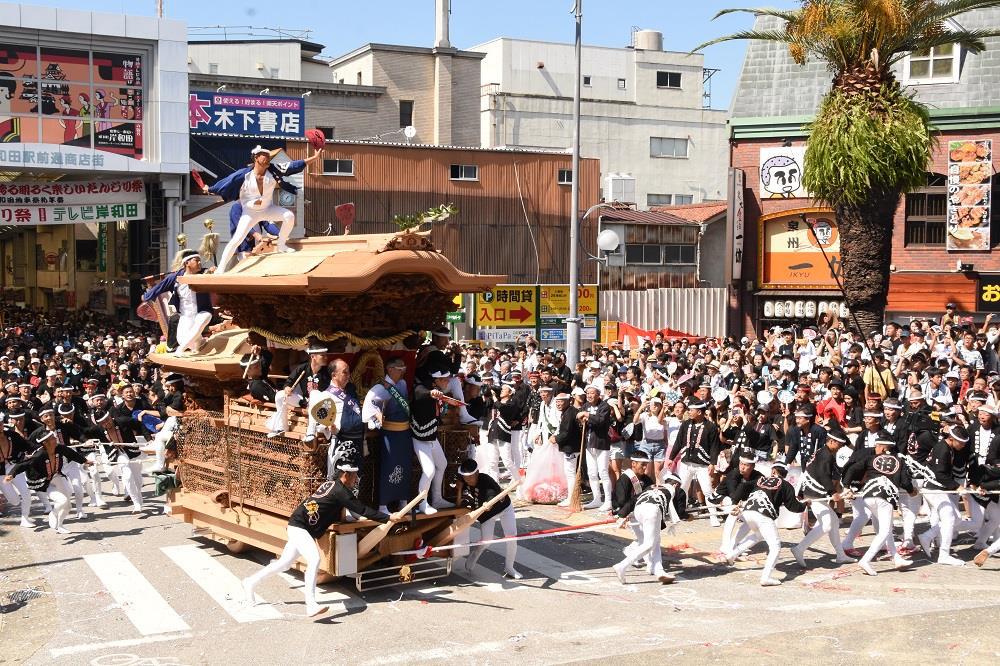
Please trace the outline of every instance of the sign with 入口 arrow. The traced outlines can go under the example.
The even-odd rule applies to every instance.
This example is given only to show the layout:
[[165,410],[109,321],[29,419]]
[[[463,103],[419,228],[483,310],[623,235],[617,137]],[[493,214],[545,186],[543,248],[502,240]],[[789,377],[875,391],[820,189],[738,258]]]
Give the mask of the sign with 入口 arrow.
[[508,327],[534,327],[537,323],[537,309],[536,288],[532,285],[503,285],[475,295],[475,327],[503,328]]

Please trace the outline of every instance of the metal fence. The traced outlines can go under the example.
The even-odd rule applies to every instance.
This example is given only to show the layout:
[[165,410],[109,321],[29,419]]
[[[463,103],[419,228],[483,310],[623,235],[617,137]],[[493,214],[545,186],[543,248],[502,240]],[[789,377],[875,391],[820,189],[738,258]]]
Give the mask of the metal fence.
[[669,328],[700,336],[722,336],[726,334],[726,321],[728,297],[726,288],[661,288],[642,291],[605,290],[601,292],[599,309],[601,321],[619,321],[644,329],[656,329]]

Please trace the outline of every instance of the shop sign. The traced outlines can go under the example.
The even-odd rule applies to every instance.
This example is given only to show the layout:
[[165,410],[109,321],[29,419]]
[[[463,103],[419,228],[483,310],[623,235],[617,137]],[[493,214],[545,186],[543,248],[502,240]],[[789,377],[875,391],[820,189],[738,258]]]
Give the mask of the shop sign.
[[827,209],[809,208],[762,216],[759,222],[761,257],[758,281],[762,288],[809,288],[814,289],[835,288],[842,271],[839,231],[833,213]]
[[760,149],[759,192],[761,199],[780,199],[809,198],[810,195],[801,182],[805,166],[805,146],[796,147],[766,147]]
[[989,276],[981,275],[978,282],[977,289],[977,304],[976,308],[978,312],[1000,312],[1000,275],[991,275]]
[[526,338],[535,334],[535,328],[506,328],[502,329],[477,329],[477,339],[487,342],[494,343],[513,343]]
[[[544,324],[562,325],[570,314],[570,297],[571,293],[569,285],[540,285],[539,290],[539,313]],[[593,318],[598,314],[598,285],[577,285],[578,314],[583,317],[589,315]]]
[[734,282],[742,279],[742,271],[744,247],[745,225],[744,191],[745,187],[745,172],[741,169],[729,168],[729,181],[730,189],[727,214],[729,228],[732,228],[732,259],[731,278]]
[[108,221],[145,219],[145,186],[141,178],[129,179],[45,182],[13,182],[0,184],[0,223],[11,225],[66,224]]
[[191,135],[284,139],[295,139],[304,137],[305,123],[304,99],[298,97],[286,97],[234,94],[194,91],[189,94],[189,127]]
[[509,286],[498,286],[493,289],[476,295],[475,318],[475,327],[532,327],[532,331],[537,322],[536,286],[511,285]]
[[991,215],[992,141],[988,139],[948,140],[948,196],[946,217],[948,230],[946,246],[948,250],[970,251],[990,251]]

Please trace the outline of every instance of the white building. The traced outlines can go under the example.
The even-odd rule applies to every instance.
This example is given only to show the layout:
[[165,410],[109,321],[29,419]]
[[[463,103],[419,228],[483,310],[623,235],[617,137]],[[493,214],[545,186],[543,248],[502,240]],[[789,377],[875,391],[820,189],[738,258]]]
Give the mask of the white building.
[[[640,209],[660,205],[697,203],[725,198],[728,155],[727,112],[704,107],[704,55],[662,51],[662,34],[654,31],[638,31],[633,48],[582,47],[581,155],[601,159],[603,198],[636,203]],[[543,149],[571,149],[575,66],[574,45],[502,37],[470,48],[487,54],[482,63],[481,133],[483,146]]]

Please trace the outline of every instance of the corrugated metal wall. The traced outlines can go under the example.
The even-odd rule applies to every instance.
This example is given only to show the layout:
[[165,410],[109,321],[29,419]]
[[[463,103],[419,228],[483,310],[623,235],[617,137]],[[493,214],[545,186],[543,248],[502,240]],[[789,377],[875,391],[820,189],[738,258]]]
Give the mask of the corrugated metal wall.
[[700,336],[724,336],[726,331],[727,293],[726,288],[665,288],[642,291],[628,291],[610,290],[601,292],[599,307],[601,320],[625,322],[636,327],[649,330],[667,327]]
[[[451,223],[435,226],[431,237],[438,248],[460,269],[473,273],[506,275],[509,284],[557,283],[568,283],[570,186],[557,184],[558,169],[570,169],[570,155],[551,153],[532,153],[331,142],[326,146],[325,159],[354,159],[354,176],[347,177],[306,174],[305,220],[307,235],[323,234],[331,220],[339,231],[332,209],[341,203],[354,202],[357,210],[353,233],[383,233],[397,229],[390,219],[397,214],[414,214],[445,203],[454,203],[461,210]],[[599,192],[599,160],[582,159],[580,207],[583,211],[598,201]],[[450,180],[450,164],[469,164],[479,166],[479,181]],[[597,214],[584,222],[581,234],[583,248],[596,255]],[[581,262],[581,283],[596,283],[596,262]],[[294,158],[303,156],[303,144],[290,144],[288,154]]]

